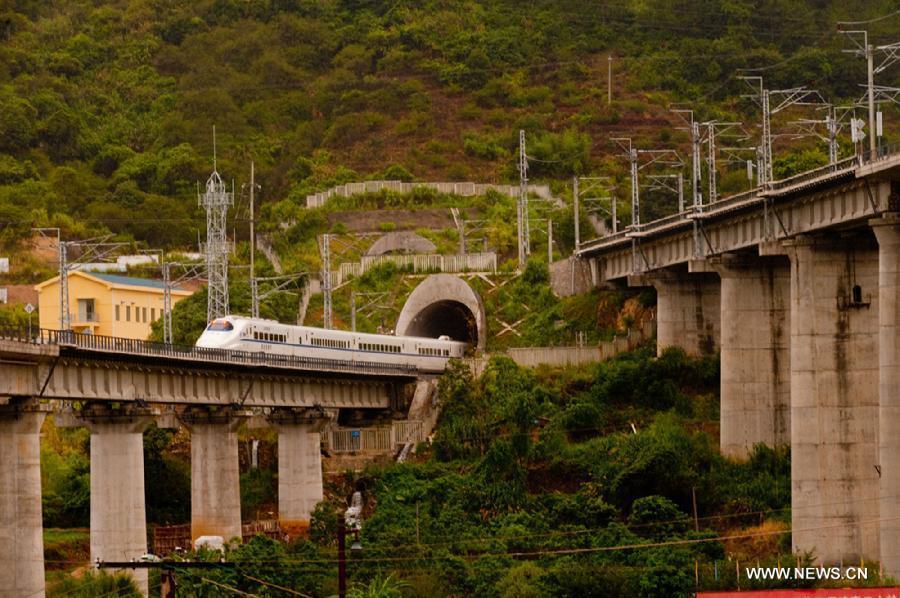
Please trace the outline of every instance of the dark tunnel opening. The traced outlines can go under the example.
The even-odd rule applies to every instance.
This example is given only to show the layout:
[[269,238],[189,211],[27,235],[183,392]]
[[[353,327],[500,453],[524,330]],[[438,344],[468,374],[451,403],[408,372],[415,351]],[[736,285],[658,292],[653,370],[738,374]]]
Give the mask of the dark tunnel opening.
[[421,310],[410,323],[405,333],[406,335],[436,338],[445,334],[454,340],[466,342],[473,346],[478,344],[478,335],[476,318],[469,308],[460,302],[447,300],[434,303]]

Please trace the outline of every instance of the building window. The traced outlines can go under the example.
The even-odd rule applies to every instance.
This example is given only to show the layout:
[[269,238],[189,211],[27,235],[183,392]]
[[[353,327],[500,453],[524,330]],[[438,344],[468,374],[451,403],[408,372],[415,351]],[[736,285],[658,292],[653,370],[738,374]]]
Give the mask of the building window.
[[125,316],[126,322],[130,322],[131,320],[131,307],[130,305],[126,305],[125,310]]
[[151,321],[152,322],[156,320],[156,309],[151,307],[150,311]]
[[120,321],[120,306],[117,304],[114,306],[115,318],[116,321]]
[[145,307],[142,308],[142,314],[143,322],[146,323],[147,323],[147,308]]
[[77,299],[78,319],[81,322],[97,322],[97,316],[95,310],[95,299]]

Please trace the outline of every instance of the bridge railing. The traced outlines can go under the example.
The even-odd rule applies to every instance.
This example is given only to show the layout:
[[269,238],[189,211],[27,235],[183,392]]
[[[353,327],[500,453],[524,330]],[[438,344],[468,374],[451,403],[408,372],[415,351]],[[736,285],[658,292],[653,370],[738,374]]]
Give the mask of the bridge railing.
[[298,369],[357,373],[414,375],[418,370],[414,365],[363,363],[352,360],[338,360],[324,358],[188,346],[125,338],[79,333],[69,330],[35,329],[29,334],[27,330],[19,328],[0,328],[0,339],[39,344],[70,346],[90,351],[182,359],[250,366],[264,366]]
[[[758,187],[720,199],[712,203],[703,204],[698,210],[689,207],[683,211],[672,214],[641,224],[636,227],[630,226],[613,234],[608,235],[587,243],[609,243],[628,238],[629,234],[640,233],[648,233],[681,221],[688,220],[692,213],[707,211],[715,211],[752,200],[767,192],[777,191],[785,189],[832,174],[846,171],[855,168],[861,161],[870,162],[870,154],[866,153],[862,157],[854,156],[842,159],[832,164],[825,165],[784,179],[774,181],[764,186]],[[893,156],[900,152],[900,143],[881,148],[875,156],[875,160],[883,160]]]

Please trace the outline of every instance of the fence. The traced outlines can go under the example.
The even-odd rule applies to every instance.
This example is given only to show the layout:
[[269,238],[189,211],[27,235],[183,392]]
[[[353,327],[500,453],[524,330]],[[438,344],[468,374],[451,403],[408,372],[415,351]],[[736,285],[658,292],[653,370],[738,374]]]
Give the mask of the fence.
[[648,320],[638,329],[632,330],[625,336],[594,346],[509,348],[506,354],[521,367],[535,367],[539,365],[564,366],[598,362],[610,359],[623,352],[633,350],[653,335],[654,325],[653,320]]
[[425,440],[423,422],[415,420],[394,421],[390,426],[385,426],[362,428],[332,428],[325,433],[325,443],[328,450],[333,453],[387,453],[392,454],[400,447],[410,442],[417,443]]
[[495,252],[484,252],[452,255],[422,254],[363,256],[360,262],[345,262],[340,264],[338,270],[332,272],[332,287],[339,286],[351,276],[358,277],[373,268],[386,263],[392,263],[402,268],[410,266],[415,273],[432,271],[447,272],[453,273],[471,271],[478,272],[497,272],[497,256]]
[[[490,190],[513,197],[517,196],[520,188],[516,185],[485,184],[470,182],[421,182],[411,183],[395,181],[370,181],[350,183],[340,185],[319,193],[308,195],[306,199],[307,207],[311,208],[323,206],[332,196],[349,197],[356,194],[379,192],[383,190],[393,191],[399,193],[410,193],[416,188],[425,188],[432,189],[438,192],[463,196],[474,196],[483,195]],[[553,196],[548,185],[529,185],[529,191],[543,198]]]
[[[160,526],[152,527],[152,553],[163,557],[175,553],[178,548],[188,550],[192,550],[191,524],[180,524],[182,525]],[[252,521],[242,524],[242,539],[245,543],[255,536],[261,534],[274,539],[283,539],[284,535],[278,520],[264,520]]]

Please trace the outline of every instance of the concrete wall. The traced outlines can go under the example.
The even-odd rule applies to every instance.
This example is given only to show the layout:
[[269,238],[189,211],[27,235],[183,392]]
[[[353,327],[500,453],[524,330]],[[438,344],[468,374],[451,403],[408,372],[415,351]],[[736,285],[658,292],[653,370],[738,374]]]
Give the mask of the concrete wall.
[[376,256],[394,252],[405,253],[431,254],[436,253],[436,247],[433,242],[415,233],[407,231],[400,231],[388,233],[381,237],[367,250],[365,255],[370,256]]
[[630,331],[627,335],[595,346],[571,347],[539,347],[511,348],[506,350],[506,354],[519,365],[525,367],[536,367],[540,365],[545,365],[557,367],[594,363],[610,359],[620,353],[635,349],[653,336],[655,322],[647,321],[642,328]]
[[592,287],[590,266],[587,260],[580,260],[571,256],[555,262],[550,265],[550,281],[551,287],[556,295],[562,297],[588,292]]
[[[520,188],[516,185],[508,185],[486,184],[467,182],[421,182],[409,183],[398,181],[366,181],[340,185],[319,193],[308,195],[306,199],[307,207],[311,208],[323,206],[329,198],[336,196],[347,197],[357,194],[378,192],[383,189],[399,193],[410,193],[416,188],[428,188],[443,193],[470,196],[483,195],[489,191],[493,191],[513,197],[518,195]],[[529,191],[545,199],[553,196],[548,185],[529,185]]]

